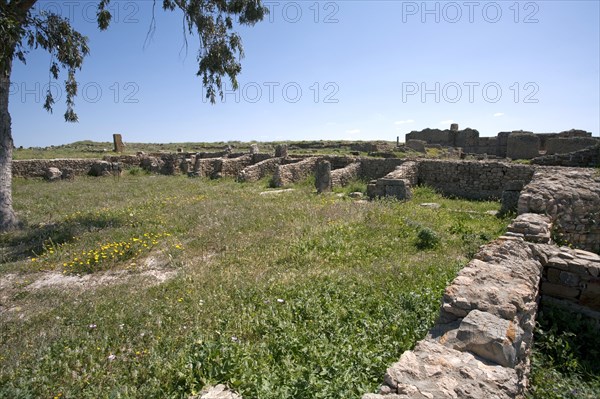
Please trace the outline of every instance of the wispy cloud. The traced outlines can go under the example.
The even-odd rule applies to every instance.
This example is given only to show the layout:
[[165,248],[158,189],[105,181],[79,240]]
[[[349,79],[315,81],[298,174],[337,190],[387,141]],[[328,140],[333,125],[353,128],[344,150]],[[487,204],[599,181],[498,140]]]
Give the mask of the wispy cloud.
[[455,121],[451,119],[449,120],[440,121],[440,124],[445,125],[451,124],[455,122]]
[[504,113],[500,112],[496,112],[498,113],[494,113],[493,116],[495,117],[499,117],[504,115]]
[[361,130],[359,129],[354,129],[350,130],[346,130],[345,133],[348,134],[357,134],[361,132]]
[[410,119],[406,120],[402,120],[396,121],[393,123],[396,125],[400,125],[414,123],[414,120]]

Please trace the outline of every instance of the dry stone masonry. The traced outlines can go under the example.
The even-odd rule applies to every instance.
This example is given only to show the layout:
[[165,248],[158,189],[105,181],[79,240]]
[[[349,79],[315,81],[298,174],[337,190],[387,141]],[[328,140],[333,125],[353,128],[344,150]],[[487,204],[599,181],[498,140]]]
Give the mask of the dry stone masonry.
[[553,168],[537,168],[531,182],[524,187],[518,202],[518,213],[536,213],[550,216],[560,240],[582,249],[600,253],[600,175],[597,170],[580,168]]
[[542,265],[533,258],[532,252],[525,241],[511,237],[499,239],[484,247],[476,256],[458,275],[445,292],[438,320],[426,338],[419,342],[414,350],[403,353],[399,361],[388,369],[378,394],[365,394],[362,399],[473,398],[515,398],[523,395],[527,385],[528,355],[531,348]]
[[460,148],[463,152],[473,154],[487,154],[494,157],[517,159],[531,159],[537,157],[542,153],[549,155],[567,153],[583,149],[599,143],[600,139],[592,136],[590,132],[574,129],[557,133],[537,133],[520,131],[500,132],[494,137],[479,137],[479,131],[468,128],[459,131],[457,124],[452,124],[450,130],[428,129],[410,132],[406,136],[407,144],[413,140],[419,140],[425,142],[426,146],[436,146],[456,148]]
[[[240,181],[255,181],[271,176],[275,186],[282,187],[314,175],[317,191],[322,192],[346,185],[354,179],[371,179],[366,191],[371,198],[389,196],[404,200],[411,198],[411,188],[417,185],[429,185],[445,195],[471,199],[502,199],[503,211],[518,211],[506,234],[482,248],[445,290],[437,322],[426,337],[388,369],[378,393],[366,393],[362,399],[521,398],[526,391],[530,352],[539,298],[600,320],[600,174],[597,169],[536,166],[493,161],[476,161],[318,156],[288,156],[286,146],[276,148],[276,157],[258,152],[234,154],[228,149],[222,153],[163,153],[111,156],[101,160],[49,160],[13,161],[13,175],[25,177],[43,177],[53,180],[91,173],[97,175],[120,173],[121,167],[139,166],[154,173],[177,174],[214,178],[233,177]],[[534,154],[516,153],[534,148],[552,151],[554,146],[566,137],[585,138],[587,132],[573,131],[544,135],[521,132],[503,132],[493,139],[480,140],[477,131],[455,127],[447,131],[427,131],[415,139],[451,141],[453,146],[465,148],[496,148],[497,154],[525,157]],[[547,159],[566,164],[599,164],[600,145],[573,152],[537,158],[532,163],[545,164]],[[201,397],[237,397],[221,385]],[[291,191],[287,189],[262,193],[271,195]],[[569,144],[575,147],[587,140],[577,140]]]

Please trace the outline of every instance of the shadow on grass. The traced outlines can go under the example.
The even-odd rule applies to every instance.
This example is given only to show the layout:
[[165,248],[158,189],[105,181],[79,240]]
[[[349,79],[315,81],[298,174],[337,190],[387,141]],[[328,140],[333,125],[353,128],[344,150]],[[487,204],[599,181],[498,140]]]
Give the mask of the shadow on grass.
[[115,216],[106,217],[108,216],[85,215],[85,214],[67,220],[55,223],[32,226],[25,223],[23,227],[17,230],[6,233],[0,235],[0,264],[19,261],[32,257],[38,256],[45,251],[45,248],[54,245],[59,245],[74,241],[77,237],[83,233],[96,230],[119,227],[125,224],[125,221]]

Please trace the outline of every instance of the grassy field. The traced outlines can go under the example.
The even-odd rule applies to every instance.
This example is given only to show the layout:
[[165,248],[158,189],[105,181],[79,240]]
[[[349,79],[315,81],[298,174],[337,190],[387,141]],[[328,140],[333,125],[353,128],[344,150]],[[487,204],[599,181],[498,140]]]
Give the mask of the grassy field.
[[[362,393],[375,391],[389,365],[423,336],[437,316],[442,290],[481,245],[502,233],[509,222],[484,212],[499,209],[499,203],[444,199],[428,188],[416,188],[414,200],[404,203],[390,200],[354,201],[339,193],[317,196],[309,182],[296,186],[294,191],[263,195],[268,182],[242,184],[227,180],[212,181],[173,176],[125,175],[120,178],[81,178],[53,183],[20,179],[14,181],[15,206],[25,224],[24,230],[0,236],[0,398],[188,398],[208,384],[225,383],[248,399],[359,398]],[[439,210],[420,206],[422,202],[439,202]],[[365,189],[364,184],[356,181],[348,190]]]
[[[320,154],[349,155],[353,144],[363,142],[337,141],[324,141],[248,142],[230,141],[228,142],[214,142],[210,143],[200,142],[168,143],[125,143],[124,154],[135,155],[139,150],[147,153],[158,152],[176,152],[179,148],[186,152],[218,152],[230,146],[233,152],[246,152],[250,150],[251,144],[257,144],[261,152],[274,152],[276,145],[281,144],[288,144],[290,155]],[[101,158],[106,155],[115,155],[112,142],[98,142],[86,140],[68,144],[46,147],[18,148],[13,151],[13,159],[19,160],[28,159],[81,158]],[[396,142],[376,141],[379,145],[391,149],[395,148]],[[407,154],[396,152],[396,156],[403,157]],[[366,156],[367,152],[361,151],[360,155]]]

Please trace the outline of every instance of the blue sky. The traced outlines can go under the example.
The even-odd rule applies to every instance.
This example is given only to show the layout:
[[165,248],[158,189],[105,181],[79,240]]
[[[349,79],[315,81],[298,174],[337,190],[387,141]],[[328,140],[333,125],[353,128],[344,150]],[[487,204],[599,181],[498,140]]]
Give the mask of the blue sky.
[[556,132],[573,128],[584,129],[598,136],[600,131],[600,9],[598,1],[459,1],[455,2],[387,1],[265,1],[272,13],[256,26],[240,28],[246,53],[238,92],[231,91],[214,106],[205,100],[201,80],[195,76],[198,37],[188,37],[188,54],[180,53],[183,42],[181,13],[164,12],[157,3],[156,28],[152,40],[144,45],[151,18],[152,1],[113,1],[114,20],[108,31],[99,32],[93,19],[95,2],[39,0],[37,9],[57,11],[71,19],[74,26],[89,38],[91,52],[78,76],[80,95],[75,99],[79,123],[64,123],[64,76],[52,85],[61,89],[53,115],[42,109],[50,59],[46,53],[37,50],[29,54],[27,65],[14,62],[10,101],[14,142],[25,147],[63,144],[79,140],[111,141],[113,133],[122,133],[125,142],[250,141],[336,139],[365,140],[394,140],[413,130],[427,128],[448,128],[451,122],[480,130],[481,136],[492,136],[501,131],[524,129],[536,132]]

